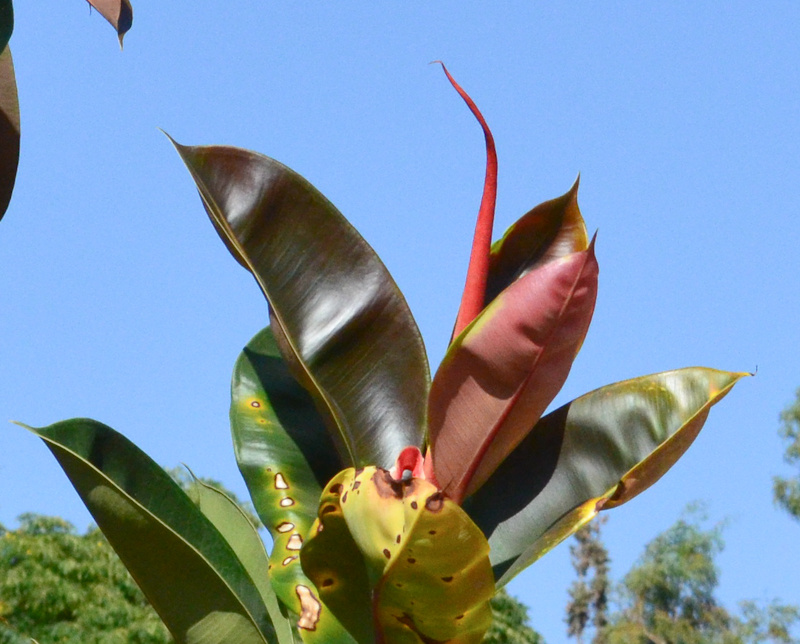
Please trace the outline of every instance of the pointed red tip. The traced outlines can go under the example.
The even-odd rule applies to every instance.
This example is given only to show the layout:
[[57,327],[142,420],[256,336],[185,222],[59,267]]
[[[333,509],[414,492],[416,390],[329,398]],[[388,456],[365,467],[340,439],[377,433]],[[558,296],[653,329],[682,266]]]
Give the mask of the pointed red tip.
[[451,341],[461,333],[483,309],[488,273],[493,224],[496,203],[498,166],[494,140],[487,123],[474,102],[449,73],[445,65],[440,61],[434,61],[440,63],[448,80],[464,101],[483,129],[485,138],[487,158],[484,188],[475,231],[465,287]]

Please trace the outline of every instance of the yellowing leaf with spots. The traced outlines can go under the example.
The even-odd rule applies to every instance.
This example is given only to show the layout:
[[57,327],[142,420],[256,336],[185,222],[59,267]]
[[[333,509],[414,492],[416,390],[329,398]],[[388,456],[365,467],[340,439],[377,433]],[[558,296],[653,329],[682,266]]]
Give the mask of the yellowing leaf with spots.
[[[304,570],[320,590],[322,600],[344,624],[357,624],[360,630],[355,636],[359,644],[375,642],[419,644],[433,642],[479,643],[491,622],[490,599],[495,587],[489,559],[489,546],[483,534],[460,507],[445,497],[430,483],[422,479],[396,480],[384,469],[371,467],[360,470],[347,470],[334,479],[323,498],[316,530],[301,554]],[[368,629],[371,622],[378,631],[374,637]]]
[[270,556],[270,578],[276,593],[283,603],[299,616],[303,613],[302,592],[298,595],[298,586],[310,588],[311,584],[302,571],[299,560],[300,549],[316,516],[320,495],[327,480],[342,468],[331,439],[309,395],[292,377],[277,347],[270,329],[266,328],[257,334],[244,349],[235,366],[232,384],[231,423],[236,458],[257,512],[273,538],[274,546]]

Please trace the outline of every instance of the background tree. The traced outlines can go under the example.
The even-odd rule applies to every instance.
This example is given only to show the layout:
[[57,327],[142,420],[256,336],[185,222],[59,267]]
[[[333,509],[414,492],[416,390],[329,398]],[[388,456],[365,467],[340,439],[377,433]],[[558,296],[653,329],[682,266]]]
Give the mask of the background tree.
[[605,640],[604,629],[608,622],[609,579],[608,578],[610,557],[601,539],[601,528],[608,518],[603,517],[586,525],[575,534],[575,543],[570,545],[572,563],[578,578],[571,586],[569,590],[570,601],[567,607],[568,636],[576,638],[580,644],[583,640],[583,635],[590,622],[595,630],[592,644],[603,644]]
[[720,604],[715,594],[720,579],[715,558],[723,549],[722,526],[718,525],[706,530],[702,526],[703,516],[692,511],[648,544],[641,559],[625,576],[620,589],[619,610],[612,617],[605,631],[608,644],[757,644],[769,642],[776,644],[797,644],[800,640],[792,634],[800,618],[800,609],[774,602],[762,608],[754,602],[742,602],[740,615],[735,614]]
[[782,412],[780,417],[782,424],[779,433],[787,443],[784,459],[788,464],[798,467],[798,476],[791,478],[785,478],[777,476],[774,479],[774,496],[776,503],[794,517],[800,520],[800,389],[798,389],[795,401]]
[[493,616],[493,623],[483,640],[483,644],[545,644],[544,638],[530,626],[527,607],[503,589],[494,596],[491,601]]

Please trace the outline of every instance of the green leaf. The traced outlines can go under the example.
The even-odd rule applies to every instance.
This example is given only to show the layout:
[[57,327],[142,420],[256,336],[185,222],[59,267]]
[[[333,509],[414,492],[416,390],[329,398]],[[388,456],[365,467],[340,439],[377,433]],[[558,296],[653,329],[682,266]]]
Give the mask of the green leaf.
[[433,381],[429,404],[429,417],[433,470],[440,486],[457,504],[477,490],[534,425],[564,383],[590,323],[596,297],[598,268],[592,244],[588,249],[548,263],[511,284],[481,314],[451,345]]
[[629,500],[654,483],[677,461],[698,434],[712,406],[721,400],[739,379],[746,375],[703,368],[690,368],[646,376],[609,385],[584,395],[542,418],[487,482],[465,505],[467,512],[488,537],[497,584],[501,586],[592,518],[601,509],[609,509]]
[[330,427],[344,463],[359,466],[375,464],[390,467],[404,447],[423,445],[429,376],[423,343],[404,298],[373,250],[325,197],[299,175],[271,158],[245,150],[227,147],[187,147],[174,144],[195,181],[208,214],[230,251],[255,277],[270,304],[273,332],[294,376],[311,392]]
[[[6,45],[4,49],[0,48],[0,95],[0,218],[1,220],[9,205],[15,182],[17,171],[20,147],[20,117],[14,68],[10,48]],[[12,8],[9,2],[8,11]],[[0,12],[4,6],[0,5]]]
[[42,428],[25,427],[42,438],[62,467],[101,529],[179,644],[279,644],[258,590],[232,548],[214,526],[165,471],[123,436],[103,424],[87,419],[73,419]]
[[230,414],[235,455],[257,512],[273,538],[271,577],[273,586],[283,602],[299,615],[302,609],[296,590],[297,584],[310,585],[302,570],[299,559],[299,551],[317,515],[319,500],[323,487],[342,467],[325,426],[308,392],[295,381],[281,356],[269,327],[257,334],[247,345],[236,362],[232,382],[232,400]]
[[95,8],[115,29],[117,32],[121,48],[124,36],[131,27],[133,18],[133,13],[131,4],[129,0],[88,0],[89,4]]
[[270,561],[261,538],[246,513],[229,497],[223,492],[199,480],[192,474],[194,481],[194,500],[200,510],[212,523],[231,547],[256,587],[268,611],[279,642],[283,644],[291,644],[295,641],[294,634],[295,619],[287,615],[285,609],[281,607],[269,578]]
[[[382,642],[423,644],[433,641],[463,643],[479,643],[491,623],[490,599],[494,591],[494,581],[488,556],[489,546],[481,532],[461,508],[443,495],[434,485],[422,479],[396,480],[385,469],[371,467],[357,470],[349,469],[337,476],[326,491],[320,507],[318,530],[302,552],[303,567],[320,591],[322,600],[344,624],[355,624],[352,631],[359,644]],[[371,634],[372,623],[379,631],[376,638]],[[370,595],[373,614],[370,619]]]
[[538,205],[523,216],[506,231],[502,238],[493,244],[491,248],[489,271],[484,307],[497,297],[503,290],[516,280],[548,262],[588,249],[589,241],[585,225],[578,206],[577,198],[579,178],[566,194]]

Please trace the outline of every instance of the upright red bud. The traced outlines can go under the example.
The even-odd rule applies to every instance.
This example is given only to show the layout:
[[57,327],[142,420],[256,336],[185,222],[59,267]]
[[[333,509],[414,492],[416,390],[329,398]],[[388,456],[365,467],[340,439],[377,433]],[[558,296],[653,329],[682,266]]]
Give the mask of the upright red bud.
[[483,129],[486,144],[487,160],[484,188],[475,231],[465,287],[451,340],[458,336],[483,309],[488,273],[497,188],[497,158],[493,136],[486,122],[474,102],[452,77],[441,61],[435,61],[440,63],[449,81],[465,102]]

